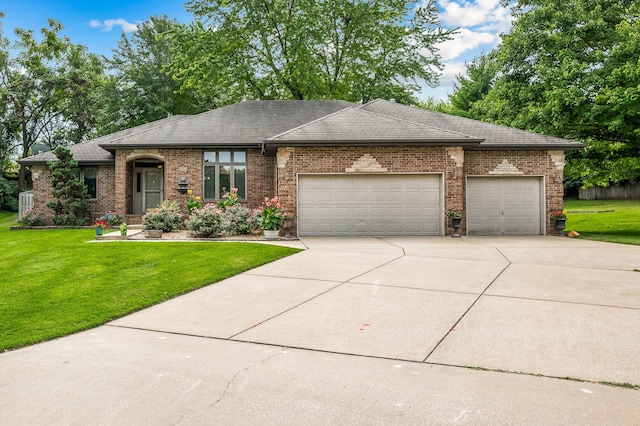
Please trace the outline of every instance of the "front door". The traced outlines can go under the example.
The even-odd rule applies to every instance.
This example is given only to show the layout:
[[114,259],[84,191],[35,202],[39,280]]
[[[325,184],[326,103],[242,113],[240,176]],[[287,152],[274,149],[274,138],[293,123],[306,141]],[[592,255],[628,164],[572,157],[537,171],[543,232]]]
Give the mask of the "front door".
[[152,168],[148,167],[136,167],[134,174],[134,214],[144,214],[147,210],[159,207],[163,201],[163,185],[164,177],[163,168],[159,167]]

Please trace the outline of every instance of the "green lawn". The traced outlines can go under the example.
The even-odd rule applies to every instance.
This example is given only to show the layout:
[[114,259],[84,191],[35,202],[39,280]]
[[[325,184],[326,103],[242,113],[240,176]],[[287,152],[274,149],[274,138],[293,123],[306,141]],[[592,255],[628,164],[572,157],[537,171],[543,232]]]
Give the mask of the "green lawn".
[[629,244],[640,245],[640,200],[598,200],[594,201],[584,200],[572,200],[565,200],[565,211],[567,215],[566,232],[574,230],[581,234],[581,238],[593,240]]
[[0,212],[0,348],[0,352],[51,339],[100,325],[111,320],[294,253],[299,250],[269,245],[242,243],[204,243],[172,242],[155,243],[135,242],[91,242],[96,232],[92,229],[72,230],[31,230],[9,231],[10,226],[15,225],[14,214]]

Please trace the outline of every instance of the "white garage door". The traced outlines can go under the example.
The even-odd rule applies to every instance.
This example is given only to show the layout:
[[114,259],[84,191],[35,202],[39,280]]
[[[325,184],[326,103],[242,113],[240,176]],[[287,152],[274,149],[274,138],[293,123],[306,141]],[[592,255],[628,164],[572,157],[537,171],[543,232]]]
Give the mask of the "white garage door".
[[467,235],[541,235],[541,178],[535,177],[469,177],[467,181]]
[[302,236],[380,236],[403,235],[441,235],[441,179],[439,175],[300,175],[298,181],[298,233]]

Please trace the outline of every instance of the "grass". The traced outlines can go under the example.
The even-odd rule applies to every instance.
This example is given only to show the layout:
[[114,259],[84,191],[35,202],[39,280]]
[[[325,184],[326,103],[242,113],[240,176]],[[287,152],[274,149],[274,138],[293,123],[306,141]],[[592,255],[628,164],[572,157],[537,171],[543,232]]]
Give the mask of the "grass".
[[574,230],[581,234],[581,238],[593,240],[627,244],[640,245],[640,200],[571,200],[565,200],[565,212],[568,218],[565,231]]
[[9,227],[14,225],[15,214],[0,212],[0,337],[0,352],[56,338],[100,325],[114,319],[294,253],[299,250],[278,246],[244,243],[206,243],[172,242],[154,243],[116,242],[93,243],[94,229],[9,231]]

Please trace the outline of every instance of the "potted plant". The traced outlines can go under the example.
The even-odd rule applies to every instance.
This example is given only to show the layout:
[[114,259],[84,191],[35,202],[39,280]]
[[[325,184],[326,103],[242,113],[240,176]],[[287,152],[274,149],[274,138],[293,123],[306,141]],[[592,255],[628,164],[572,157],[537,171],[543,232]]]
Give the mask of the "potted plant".
[[282,220],[281,207],[278,197],[271,198],[265,197],[261,207],[261,213],[259,217],[259,220],[264,232],[265,239],[277,239],[279,232],[280,224]]
[[462,216],[461,218],[461,213],[459,212],[455,209],[449,209],[445,215],[451,219],[451,225],[454,231],[452,237],[456,238],[460,238],[459,229],[461,226]]
[[559,233],[559,236],[564,236],[564,232],[563,232],[566,226],[566,222],[567,218],[566,214],[561,210],[560,211],[556,211],[551,213],[551,219],[555,221],[556,227]]
[[108,225],[103,221],[96,221],[94,225],[96,232],[96,236],[101,236],[103,235],[103,231],[108,228]]
[[121,236],[126,236],[127,234],[128,226],[125,221],[120,224],[120,232]]

